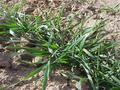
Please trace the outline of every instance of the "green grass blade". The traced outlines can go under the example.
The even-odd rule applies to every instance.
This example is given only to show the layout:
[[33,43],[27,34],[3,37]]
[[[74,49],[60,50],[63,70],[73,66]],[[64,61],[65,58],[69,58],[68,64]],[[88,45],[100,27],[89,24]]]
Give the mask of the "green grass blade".
[[46,66],[46,69],[44,75],[44,77],[42,83],[42,90],[46,90],[48,78],[49,78],[50,70],[51,69],[50,65],[50,61],[49,60]]

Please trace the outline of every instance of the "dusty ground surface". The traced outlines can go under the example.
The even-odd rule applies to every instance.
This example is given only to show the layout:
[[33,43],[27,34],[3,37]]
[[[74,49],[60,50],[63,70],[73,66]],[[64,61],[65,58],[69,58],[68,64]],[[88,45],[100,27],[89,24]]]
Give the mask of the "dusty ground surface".
[[[69,1],[53,0],[55,2],[46,2],[43,0],[27,0],[28,2],[28,3],[24,8],[23,6],[23,11],[27,13],[26,14],[40,15],[41,14],[40,11],[42,9],[44,10],[45,8],[54,7],[52,8],[56,7],[58,8],[62,5],[68,4],[69,8],[68,7],[68,11],[65,16],[67,16],[69,11],[75,12],[78,13],[82,13],[89,14],[93,15],[92,20],[91,18],[89,22],[88,20],[88,25],[92,25],[93,22],[100,19],[105,19],[103,18],[109,19],[110,23],[106,26],[106,29],[108,32],[109,33],[117,32],[117,34],[113,35],[110,36],[109,39],[114,38],[118,41],[120,40],[119,35],[120,37],[120,14],[119,12],[113,13],[112,11],[108,12],[99,12],[99,10],[103,7],[113,7],[119,4],[120,2],[120,0],[96,0],[96,2],[94,4],[88,3],[81,4],[81,2],[75,2],[73,3],[74,0],[70,3]],[[33,67],[19,66],[15,69],[8,68],[4,69],[0,69],[0,83],[1,87],[7,87],[18,82],[22,78],[25,76],[34,69]],[[53,76],[53,77],[48,83],[47,90],[76,90],[74,86],[74,82],[69,86],[65,85],[68,84],[65,82],[67,82],[66,78],[62,77],[57,71]],[[30,81],[27,81],[10,88],[4,90],[41,90],[41,85],[39,81],[40,76]],[[7,3],[11,4],[19,2],[19,0],[6,0],[7,2]],[[87,86],[86,86],[82,89],[84,90],[88,90]],[[35,82],[35,80],[38,80],[38,81]],[[86,12],[88,13],[85,13]]]

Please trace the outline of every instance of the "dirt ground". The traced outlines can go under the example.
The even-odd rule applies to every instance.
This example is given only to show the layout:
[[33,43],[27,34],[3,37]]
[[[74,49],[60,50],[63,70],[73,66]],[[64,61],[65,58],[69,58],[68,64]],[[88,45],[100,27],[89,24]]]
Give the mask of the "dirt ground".
[[[70,3],[69,1],[53,0],[54,2],[51,4],[48,5],[53,5],[49,7],[60,7],[61,4],[70,4],[70,6],[74,12],[79,12],[81,13],[87,11],[89,15],[90,14],[93,14],[93,17],[88,21],[88,25],[92,25],[94,21],[101,19],[105,19],[103,18],[109,19],[110,23],[106,26],[106,29],[110,34],[114,32],[117,32],[116,35],[112,35],[108,38],[110,39],[113,38],[111,39],[115,38],[116,41],[119,41],[120,39],[120,13],[118,12],[114,14],[115,13],[109,12],[97,12],[103,7],[113,7],[119,4],[120,4],[120,0],[95,0],[97,1],[93,4],[87,3],[82,4],[74,2],[75,3]],[[20,79],[27,75],[29,73],[36,68],[32,67],[28,67],[20,65],[15,69],[8,68],[6,69],[0,69],[0,86],[3,87],[7,87],[12,85],[20,81]],[[75,86],[74,85],[75,82],[73,81],[72,80],[70,86],[67,86],[67,82],[66,78],[60,75],[59,72],[56,71],[54,75],[52,76],[53,78],[48,81],[48,83],[47,90],[76,90]],[[26,81],[15,86],[16,87],[11,87],[4,90],[42,90],[41,87],[41,83],[39,82],[39,78],[42,76],[38,76],[38,77],[29,81]],[[28,1],[28,5],[26,5],[23,9],[24,12],[35,15],[39,13],[37,11],[38,9],[39,8],[46,8],[47,6],[45,4],[44,0],[26,0]],[[19,0],[10,0],[12,1],[6,0],[9,4],[11,4],[19,2]],[[88,89],[87,85],[83,87],[83,90],[88,90]],[[39,7],[42,6],[43,4],[43,7]],[[48,4],[47,1],[46,4]],[[71,0],[74,1],[76,0]],[[2,90],[1,88],[0,90]]]

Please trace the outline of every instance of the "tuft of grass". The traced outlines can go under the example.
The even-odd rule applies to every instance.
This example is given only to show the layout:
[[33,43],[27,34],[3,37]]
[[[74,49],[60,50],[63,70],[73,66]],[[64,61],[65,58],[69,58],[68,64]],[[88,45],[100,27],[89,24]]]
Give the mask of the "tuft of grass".
[[118,5],[112,7],[108,6],[101,8],[101,11],[105,11],[105,12],[110,14],[113,15],[119,14],[120,10],[120,4],[116,4]]
[[[88,16],[86,16],[80,20],[75,20],[74,15],[70,18],[68,17],[64,19],[63,18],[64,10],[59,13],[57,13],[55,17],[50,18],[52,17],[48,14],[49,13],[43,12],[43,16],[44,18],[39,17],[41,16],[36,16],[26,15],[22,13],[17,12],[16,14],[8,14],[8,20],[5,20],[0,26],[1,31],[0,32],[1,35],[6,34],[4,35],[9,35],[10,39],[11,37],[13,41],[13,43],[15,39],[20,40],[21,37],[25,37],[26,39],[35,41],[34,43],[35,47],[31,48],[26,46],[27,47],[20,47],[19,43],[14,46],[7,48],[11,48],[17,50],[24,49],[34,55],[43,58],[43,61],[39,61],[35,64],[41,65],[41,66],[37,68],[25,77],[25,79],[30,79],[36,76],[39,72],[43,72],[45,74],[44,75],[41,79],[43,90],[45,90],[47,85],[47,81],[51,73],[58,69],[66,67],[64,68],[69,68],[71,74],[67,74],[69,78],[76,77],[78,82],[81,82],[82,78],[82,77],[88,80],[89,86],[93,90],[99,90],[104,88],[107,90],[114,87],[119,87],[120,85],[120,60],[115,57],[119,57],[115,53],[117,49],[115,49],[117,44],[116,45],[117,42],[111,40],[111,41],[106,38],[107,33],[105,32],[105,28],[104,28],[108,22],[107,20],[96,21],[93,26],[89,27],[87,27],[85,23],[87,22],[88,18]],[[82,74],[77,74],[74,69],[77,68],[79,73],[80,71],[81,73]],[[82,69],[83,73],[78,69]]]

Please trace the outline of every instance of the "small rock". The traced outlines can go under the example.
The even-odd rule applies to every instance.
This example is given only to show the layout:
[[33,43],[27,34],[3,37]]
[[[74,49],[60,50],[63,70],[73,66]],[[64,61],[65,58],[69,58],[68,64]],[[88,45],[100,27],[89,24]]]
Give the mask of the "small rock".
[[36,56],[32,61],[34,63],[38,63],[36,62],[42,61],[43,58],[38,56]]

